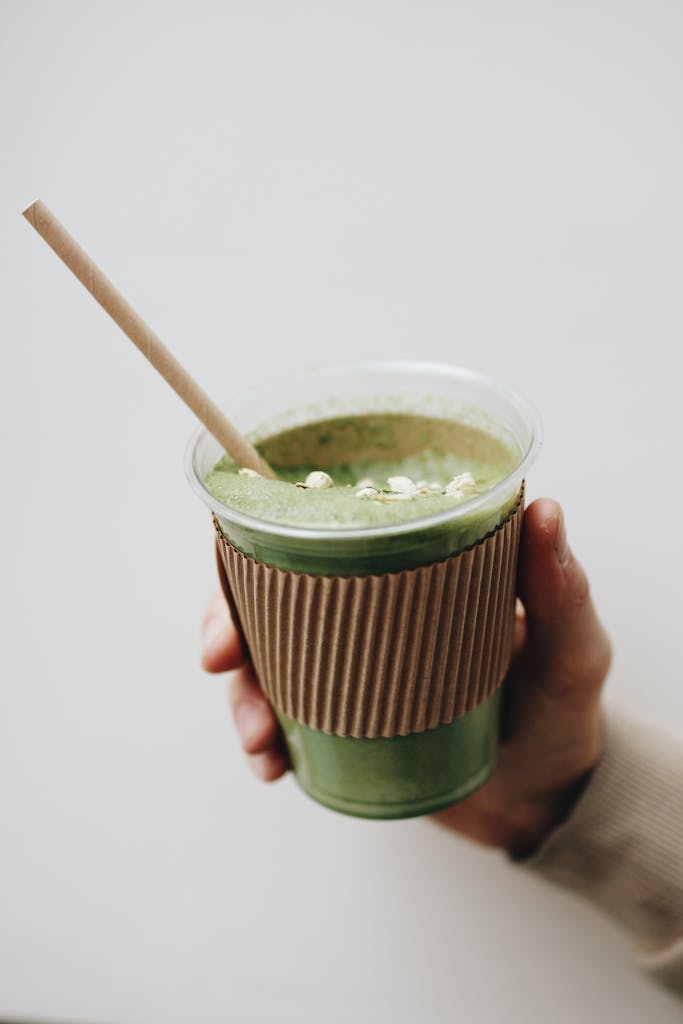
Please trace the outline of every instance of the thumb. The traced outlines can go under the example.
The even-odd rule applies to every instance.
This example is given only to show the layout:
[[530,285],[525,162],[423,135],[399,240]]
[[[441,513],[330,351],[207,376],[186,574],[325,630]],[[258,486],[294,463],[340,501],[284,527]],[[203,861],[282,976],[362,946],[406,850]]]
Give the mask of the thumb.
[[578,709],[594,702],[603,684],[611,659],[610,643],[593,607],[586,575],[569,548],[563,514],[559,504],[549,499],[539,499],[530,505],[525,515],[518,574],[518,592],[526,612],[526,640],[522,656],[523,670],[528,682],[553,702],[558,701],[565,712],[573,708]]

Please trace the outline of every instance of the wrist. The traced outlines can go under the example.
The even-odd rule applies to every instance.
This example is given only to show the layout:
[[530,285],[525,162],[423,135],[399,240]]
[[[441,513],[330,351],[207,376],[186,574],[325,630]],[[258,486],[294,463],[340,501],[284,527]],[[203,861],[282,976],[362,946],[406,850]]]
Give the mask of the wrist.
[[503,847],[515,860],[530,857],[560,825],[569,818],[589,783],[604,749],[606,723],[602,703],[597,703],[580,731],[582,739],[579,743],[570,744],[567,749],[561,751],[555,773],[548,764],[550,776],[543,787],[527,792],[526,799],[517,800],[515,808],[515,821],[510,830],[508,840]]
[[589,782],[598,759],[593,765],[575,780],[541,801],[535,801],[519,809],[514,822],[510,822],[508,834],[503,846],[507,853],[515,860],[525,859],[533,855],[555,829],[568,819]]

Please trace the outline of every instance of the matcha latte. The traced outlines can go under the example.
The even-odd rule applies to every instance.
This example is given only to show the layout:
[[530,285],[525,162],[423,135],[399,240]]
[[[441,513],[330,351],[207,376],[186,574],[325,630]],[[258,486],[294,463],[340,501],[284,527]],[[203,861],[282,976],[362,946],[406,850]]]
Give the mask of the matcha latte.
[[524,473],[539,445],[537,418],[522,399],[490,379],[457,368],[416,363],[368,364],[303,372],[240,397],[225,408],[277,473],[277,480],[265,479],[235,464],[203,430],[189,446],[187,465],[190,482],[214,514],[222,585],[245,639],[257,675],[278,716],[298,783],[315,800],[339,811],[364,817],[393,818],[427,813],[462,799],[483,783],[495,766],[502,683],[508,663],[514,611],[514,584]]
[[273,481],[239,467],[225,455],[205,478],[206,485],[217,500],[239,512],[278,524],[303,527],[346,529],[388,526],[451,511],[457,505],[490,489],[515,468],[520,452],[480,429],[448,420],[411,414],[379,413],[321,420],[290,429],[262,440],[258,448],[279,477]]

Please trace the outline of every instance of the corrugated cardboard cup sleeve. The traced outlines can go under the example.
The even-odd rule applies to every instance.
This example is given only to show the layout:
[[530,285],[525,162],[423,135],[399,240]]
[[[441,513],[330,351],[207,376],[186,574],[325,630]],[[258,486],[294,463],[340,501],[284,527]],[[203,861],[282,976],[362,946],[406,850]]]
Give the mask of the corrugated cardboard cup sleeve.
[[274,706],[292,719],[321,731],[344,736],[378,738],[420,732],[451,722],[483,702],[499,687],[509,667],[514,621],[516,567],[523,512],[522,499],[505,523],[475,546],[446,560],[414,569],[372,576],[334,577],[299,574],[267,566],[246,556],[227,542],[216,523],[218,563],[225,593],[262,688]]

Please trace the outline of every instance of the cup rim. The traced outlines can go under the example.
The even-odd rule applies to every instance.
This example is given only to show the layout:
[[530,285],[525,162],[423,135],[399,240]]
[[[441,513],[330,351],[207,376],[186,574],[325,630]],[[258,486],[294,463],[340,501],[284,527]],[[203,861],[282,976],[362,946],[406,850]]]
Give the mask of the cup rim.
[[[341,538],[357,540],[397,536],[426,529],[460,519],[508,492],[515,481],[520,485],[529,467],[535,460],[543,443],[541,419],[534,405],[503,381],[481,372],[450,364],[416,360],[373,360],[331,364],[300,370],[279,378],[272,377],[232,398],[243,405],[274,386],[286,387],[288,382],[331,376],[339,373],[370,372],[434,373],[485,387],[501,395],[529,424],[531,437],[528,445],[514,469],[491,488],[460,503],[452,509],[384,526],[338,528],[296,526],[258,518],[233,509],[218,500],[206,486],[197,465],[197,454],[200,445],[210,433],[202,424],[194,430],[186,446],[184,460],[185,474],[192,489],[218,518],[222,517],[239,527],[267,535],[307,541],[335,541]],[[222,406],[229,411],[231,402],[229,398]]]

